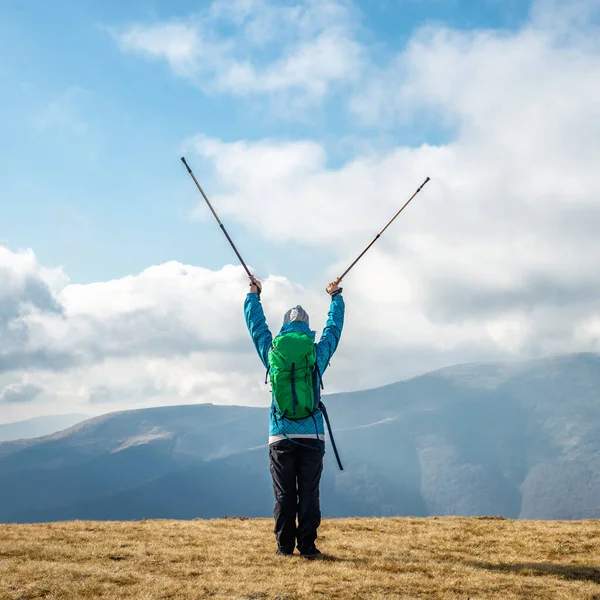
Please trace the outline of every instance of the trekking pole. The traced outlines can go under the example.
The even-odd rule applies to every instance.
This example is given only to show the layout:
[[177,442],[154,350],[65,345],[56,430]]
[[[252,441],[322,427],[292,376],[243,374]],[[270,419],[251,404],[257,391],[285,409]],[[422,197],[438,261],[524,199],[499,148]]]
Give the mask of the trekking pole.
[[224,226],[199,183],[184,157],[181,157],[181,160],[187,169],[188,172],[192,178],[211,211],[238,258],[247,274],[250,279],[254,281],[254,276],[252,275]]
[[341,276],[340,276],[335,280],[338,285],[349,272],[357,263],[386,230],[415,197],[431,179],[428,176],[425,181],[421,185],[402,207],[385,226],[372,240],[356,259],[352,263]]

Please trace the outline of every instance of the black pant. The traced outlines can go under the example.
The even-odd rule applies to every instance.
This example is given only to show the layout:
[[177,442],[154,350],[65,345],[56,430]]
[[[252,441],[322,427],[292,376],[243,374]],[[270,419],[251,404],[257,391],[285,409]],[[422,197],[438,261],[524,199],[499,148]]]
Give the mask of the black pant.
[[[324,442],[314,439],[299,439],[297,444],[287,439],[269,445],[270,471],[272,476],[275,499],[274,515],[275,521],[275,534],[279,547],[285,551],[292,552],[296,544],[301,554],[309,553],[313,550],[321,517],[319,497],[319,485],[323,468],[323,454]],[[298,516],[298,524],[296,527],[296,516]]]

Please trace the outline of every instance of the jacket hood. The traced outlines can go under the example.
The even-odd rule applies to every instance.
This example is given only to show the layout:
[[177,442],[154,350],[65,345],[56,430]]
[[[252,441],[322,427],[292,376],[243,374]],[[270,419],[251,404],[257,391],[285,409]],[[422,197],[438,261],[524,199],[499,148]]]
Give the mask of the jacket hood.
[[281,335],[292,332],[300,333],[304,333],[310,336],[314,341],[316,333],[312,331],[307,323],[303,322],[296,321],[292,321],[283,325],[278,335]]

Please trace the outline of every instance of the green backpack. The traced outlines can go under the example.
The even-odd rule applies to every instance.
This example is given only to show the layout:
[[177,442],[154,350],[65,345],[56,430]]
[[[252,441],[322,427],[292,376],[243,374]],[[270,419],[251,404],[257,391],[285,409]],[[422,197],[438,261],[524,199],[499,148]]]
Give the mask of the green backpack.
[[274,401],[279,412],[284,417],[290,419],[302,419],[312,415],[315,409],[315,396],[313,374],[316,368],[316,351],[313,339],[307,334],[295,332],[291,332],[277,336],[274,340],[268,356],[270,369],[269,371]]

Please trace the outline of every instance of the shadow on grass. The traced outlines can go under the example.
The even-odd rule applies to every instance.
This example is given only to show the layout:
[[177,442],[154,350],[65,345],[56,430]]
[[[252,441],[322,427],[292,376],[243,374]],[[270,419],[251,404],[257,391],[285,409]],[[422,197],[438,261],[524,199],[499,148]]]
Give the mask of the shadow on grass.
[[300,555],[294,554],[294,557],[304,561],[305,560],[308,562],[331,562],[342,563],[365,564],[370,561],[366,558],[350,558],[340,557],[333,555],[324,553],[316,558],[312,559],[303,559]]
[[581,566],[560,565],[551,563],[503,563],[497,564],[476,562],[468,564],[474,567],[498,572],[515,573],[523,575],[540,576],[557,576],[567,580],[587,581],[600,584],[600,568]]
[[339,557],[334,555],[329,554],[325,554],[322,560],[329,562],[350,563],[357,564],[366,564],[370,562],[367,558],[356,557],[352,558]]

